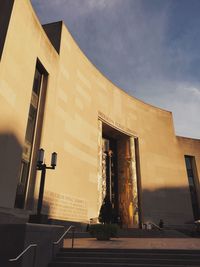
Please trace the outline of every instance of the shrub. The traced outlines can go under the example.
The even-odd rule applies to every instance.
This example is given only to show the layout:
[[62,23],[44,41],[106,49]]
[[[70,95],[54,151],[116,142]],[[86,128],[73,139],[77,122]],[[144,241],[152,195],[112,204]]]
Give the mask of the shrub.
[[112,237],[117,237],[118,227],[116,224],[95,224],[90,226],[89,231],[92,236],[97,238],[97,240],[109,240],[111,236]]

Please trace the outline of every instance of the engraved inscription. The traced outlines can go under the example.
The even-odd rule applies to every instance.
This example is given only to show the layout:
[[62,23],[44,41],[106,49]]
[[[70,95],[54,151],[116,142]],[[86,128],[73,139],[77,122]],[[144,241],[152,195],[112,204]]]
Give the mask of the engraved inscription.
[[73,197],[66,194],[60,194],[50,191],[46,191],[45,193],[44,200],[49,210],[49,217],[59,219],[75,221],[81,221],[83,222],[88,220],[87,211],[87,206],[85,200]]
[[136,133],[129,128],[128,128],[124,126],[120,123],[116,121],[115,121],[108,116],[103,113],[100,111],[98,111],[98,113],[99,117],[106,121],[114,126],[115,126],[123,131],[131,134],[135,136],[136,136]]

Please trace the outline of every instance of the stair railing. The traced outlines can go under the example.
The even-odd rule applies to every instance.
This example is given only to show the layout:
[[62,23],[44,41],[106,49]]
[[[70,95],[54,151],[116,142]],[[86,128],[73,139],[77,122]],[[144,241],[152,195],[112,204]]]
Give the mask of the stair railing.
[[52,247],[52,258],[54,258],[54,252],[55,246],[59,244],[65,237],[69,232],[71,229],[72,231],[72,244],[71,246],[73,249],[74,245],[74,240],[75,234],[74,236],[75,230],[75,226],[71,225],[62,235],[57,241],[53,242]]
[[34,248],[33,262],[32,266],[35,267],[36,267],[36,258],[37,248],[37,244],[31,244],[23,250],[16,258],[9,259],[9,262],[15,262],[19,260],[24,254],[26,254],[27,251],[29,251],[29,249]]
[[156,228],[157,229],[161,231],[164,229],[161,228],[156,224],[152,222],[147,222]]

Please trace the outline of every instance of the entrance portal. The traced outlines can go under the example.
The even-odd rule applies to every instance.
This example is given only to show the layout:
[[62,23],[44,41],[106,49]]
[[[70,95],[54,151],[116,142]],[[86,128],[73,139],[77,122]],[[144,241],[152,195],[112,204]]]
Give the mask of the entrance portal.
[[136,171],[135,148],[134,138],[119,131],[103,122],[99,121],[99,199],[100,221],[107,222],[118,223],[125,227],[138,227],[138,205],[137,182]]

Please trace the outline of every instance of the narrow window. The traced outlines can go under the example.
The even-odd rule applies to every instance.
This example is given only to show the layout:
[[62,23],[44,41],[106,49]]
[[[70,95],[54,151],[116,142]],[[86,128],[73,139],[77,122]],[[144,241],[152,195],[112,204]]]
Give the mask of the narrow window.
[[31,161],[34,144],[34,141],[37,129],[37,119],[40,102],[41,91],[43,86],[42,87],[44,77],[44,73],[39,65],[37,63],[36,67],[33,84],[31,99],[28,116],[28,120],[26,129],[25,140],[24,144],[22,157],[19,177],[19,181],[17,187],[16,197],[15,202],[15,208],[24,208],[25,201],[28,181],[30,170]]
[[187,172],[188,179],[190,191],[192,205],[194,218],[195,220],[199,219],[199,215],[200,215],[199,211],[199,207],[197,194],[196,179],[196,171],[195,158],[192,156],[185,156],[185,160]]

